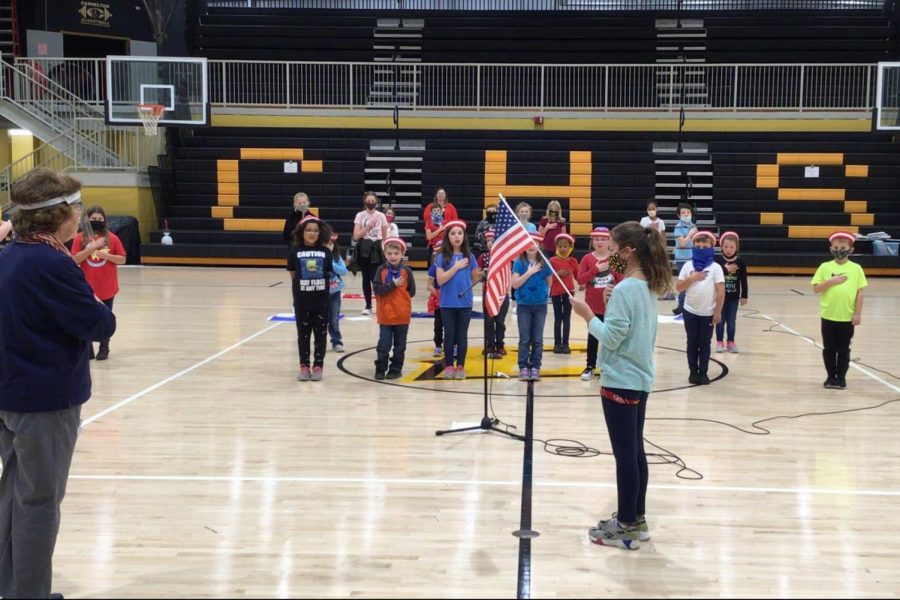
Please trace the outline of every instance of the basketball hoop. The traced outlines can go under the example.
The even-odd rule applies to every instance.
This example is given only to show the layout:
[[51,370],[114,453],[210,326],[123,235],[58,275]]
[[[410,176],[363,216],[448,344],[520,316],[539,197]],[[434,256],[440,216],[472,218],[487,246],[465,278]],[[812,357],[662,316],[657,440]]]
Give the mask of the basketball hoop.
[[153,136],[157,135],[158,129],[158,124],[165,111],[165,107],[158,104],[139,104],[137,107],[138,114],[144,126],[145,135],[149,136]]

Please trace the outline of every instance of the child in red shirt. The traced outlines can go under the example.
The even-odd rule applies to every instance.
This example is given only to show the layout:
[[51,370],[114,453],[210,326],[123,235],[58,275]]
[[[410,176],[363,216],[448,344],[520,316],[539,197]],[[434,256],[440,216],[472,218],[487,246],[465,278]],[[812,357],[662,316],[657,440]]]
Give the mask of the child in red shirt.
[[[126,263],[126,252],[120,239],[106,227],[106,214],[101,206],[92,206],[86,212],[92,232],[85,231],[74,237],[71,252],[75,261],[81,268],[94,294],[112,311],[114,299],[119,290],[117,272],[117,266]],[[109,338],[100,342],[99,350],[96,355],[96,360],[106,360],[109,355]],[[95,357],[92,344],[90,357]]]
[[[623,279],[623,275],[610,270],[608,263],[609,254],[608,245],[610,237],[609,229],[603,227],[597,227],[591,233],[591,246],[592,252],[585,255],[582,259],[578,269],[577,280],[579,284],[586,286],[585,301],[597,317],[602,321],[604,317],[606,305],[605,294],[606,289],[610,288]],[[597,362],[599,341],[596,337],[588,335],[587,350],[587,364],[581,376],[581,381],[590,381],[594,375]]]
[[554,314],[554,343],[553,354],[570,354],[569,340],[572,310],[569,293],[573,292],[575,288],[575,277],[578,267],[578,261],[571,254],[574,247],[574,238],[566,233],[559,233],[555,241],[556,254],[549,259],[550,264],[565,284],[564,288],[556,278],[552,278],[552,283],[550,293]]

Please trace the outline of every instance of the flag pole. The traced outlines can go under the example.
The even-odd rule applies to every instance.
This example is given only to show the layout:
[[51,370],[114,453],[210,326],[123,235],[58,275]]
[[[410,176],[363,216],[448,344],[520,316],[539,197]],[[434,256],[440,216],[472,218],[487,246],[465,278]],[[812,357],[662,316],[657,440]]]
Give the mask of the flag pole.
[[[553,275],[558,281],[571,299],[575,298],[573,292],[569,291],[565,283],[558,274],[544,254],[540,247],[532,237],[532,242],[546,265],[549,267]],[[498,193],[500,201],[515,215],[502,193]],[[524,225],[519,221],[516,224],[524,229]]]

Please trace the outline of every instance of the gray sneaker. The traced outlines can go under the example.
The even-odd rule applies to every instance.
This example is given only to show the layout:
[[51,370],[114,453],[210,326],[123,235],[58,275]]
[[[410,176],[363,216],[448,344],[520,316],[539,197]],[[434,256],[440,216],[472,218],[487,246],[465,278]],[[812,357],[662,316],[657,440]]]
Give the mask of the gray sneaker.
[[338,343],[333,345],[333,351],[337,353],[342,353],[346,350],[344,350],[344,346],[342,344]]
[[[637,530],[639,534],[639,539],[642,543],[651,539],[648,525],[644,516],[639,516],[633,525]],[[617,516],[617,513],[613,513],[611,519],[603,519],[598,521],[597,528],[603,528],[605,523],[610,520],[615,520]]]
[[466,375],[464,367],[457,366],[454,375],[455,375],[455,379],[459,380],[463,380],[466,379]]
[[616,519],[614,518],[602,522],[602,527],[592,528],[589,531],[589,536],[592,542],[599,545],[613,546],[629,550],[636,550],[640,548],[640,543],[639,534],[637,528],[633,525],[626,528],[621,527]]
[[322,367],[316,366],[312,368],[311,377],[311,381],[321,381],[323,376],[323,371]]

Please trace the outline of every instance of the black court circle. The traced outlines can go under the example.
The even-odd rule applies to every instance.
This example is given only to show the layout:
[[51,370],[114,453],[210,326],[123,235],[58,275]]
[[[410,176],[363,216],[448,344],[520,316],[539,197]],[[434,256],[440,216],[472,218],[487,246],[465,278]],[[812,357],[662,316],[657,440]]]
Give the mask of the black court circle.
[[[374,351],[378,347],[372,346],[348,353],[339,359],[336,365],[341,372],[358,379],[380,385],[391,386],[419,391],[429,391],[447,394],[470,395],[483,396],[484,390],[473,391],[430,388],[384,380],[380,381],[350,370],[344,364],[346,360],[363,353]],[[592,394],[535,394],[534,398],[597,398],[600,394],[594,393]],[[719,366],[721,370],[717,376],[711,379],[711,383],[719,381],[726,377],[729,372],[728,366],[711,356],[709,361]],[[657,390],[653,390],[651,394],[657,394],[699,387],[696,383]],[[522,397],[522,393],[509,393],[497,392],[492,389],[489,395],[500,397]],[[663,346],[656,346],[657,349],[685,354],[687,351]],[[432,343],[431,339],[407,342],[407,344]],[[519,382],[515,379],[510,377],[510,381]],[[483,338],[470,338],[470,340],[478,340]]]

